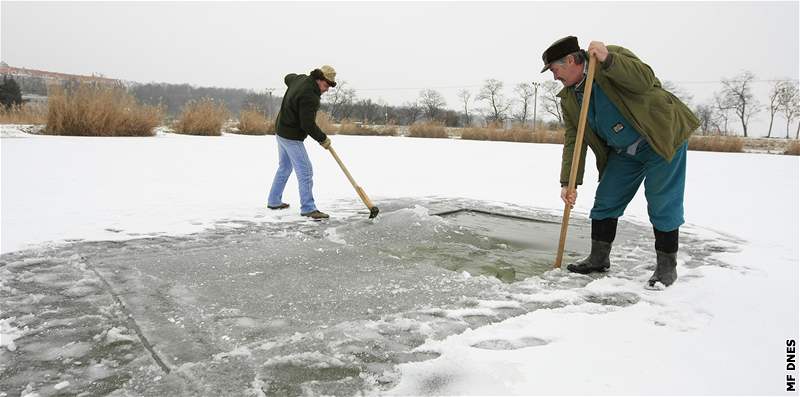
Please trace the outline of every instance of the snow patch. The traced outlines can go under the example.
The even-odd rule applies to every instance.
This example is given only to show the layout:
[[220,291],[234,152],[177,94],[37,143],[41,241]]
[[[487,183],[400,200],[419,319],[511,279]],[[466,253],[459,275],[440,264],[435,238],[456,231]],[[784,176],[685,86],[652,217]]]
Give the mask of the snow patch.
[[241,346],[227,352],[218,353],[213,356],[214,360],[219,360],[224,359],[230,357],[242,356],[243,357],[252,357],[252,352],[247,346]]
[[70,382],[68,381],[64,381],[54,385],[54,389],[56,390],[60,390],[65,388],[69,386],[70,384]]
[[317,369],[336,368],[347,367],[348,365],[340,359],[323,354],[319,352],[305,352],[301,353],[293,354],[271,358],[264,362],[264,366],[282,366],[287,365]]
[[327,239],[332,242],[343,245],[347,245],[347,243],[342,237],[337,234],[336,228],[329,228],[325,230],[324,234],[326,238]]
[[27,138],[34,137],[33,133],[34,134],[40,132],[44,127],[44,125],[15,124],[0,124],[0,138]]
[[13,322],[15,322],[16,317],[9,317],[11,318],[0,319],[0,348],[5,347],[10,351],[15,351],[17,347],[14,341],[24,335],[24,331],[12,325]]
[[245,394],[248,396],[259,397],[266,397],[266,395],[262,390],[267,386],[266,382],[256,377],[251,383],[251,388],[245,390]]
[[126,333],[127,328],[121,327],[113,327],[107,331],[105,339],[106,344],[110,344],[122,341],[137,342],[137,337],[133,336]]

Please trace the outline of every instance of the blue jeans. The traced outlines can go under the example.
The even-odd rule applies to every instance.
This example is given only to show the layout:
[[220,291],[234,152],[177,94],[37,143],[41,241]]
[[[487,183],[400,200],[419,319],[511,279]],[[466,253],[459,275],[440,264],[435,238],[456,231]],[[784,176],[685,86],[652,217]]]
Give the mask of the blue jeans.
[[620,217],[644,180],[646,198],[650,222],[657,230],[666,232],[674,230],[684,223],[684,209],[683,205],[685,181],[687,142],[678,149],[670,163],[654,152],[646,141],[642,141],[635,155],[630,155],[623,150],[619,153],[612,150],[606,167],[597,188],[593,207],[589,218],[596,220]]
[[279,206],[282,202],[282,195],[287,181],[293,170],[295,171],[298,181],[301,204],[301,213],[308,213],[317,210],[313,196],[312,190],[313,184],[313,170],[303,142],[284,138],[276,135],[278,145],[279,165],[272,184],[268,199],[268,206]]

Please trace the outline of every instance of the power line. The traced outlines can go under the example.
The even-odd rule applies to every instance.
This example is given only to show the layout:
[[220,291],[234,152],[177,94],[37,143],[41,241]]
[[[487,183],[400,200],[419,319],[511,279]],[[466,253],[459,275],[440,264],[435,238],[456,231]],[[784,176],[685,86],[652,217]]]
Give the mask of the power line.
[[[350,87],[358,91],[402,91],[432,89],[454,89],[477,88],[483,87],[480,85],[457,85],[455,86],[438,86],[416,87],[398,87],[364,88]],[[701,80],[695,81],[685,81],[663,80],[664,82],[668,81],[674,84],[718,84],[722,83],[722,80],[713,81],[709,80],[705,81]],[[772,83],[782,81],[797,82],[797,79],[765,79],[763,80],[751,80],[750,83]],[[735,83],[744,82],[739,80],[727,80],[730,82]]]
[[383,90],[387,91],[396,90],[413,90],[436,89],[446,89],[469,88],[474,88],[483,87],[480,85],[462,85],[458,86],[439,86],[417,87],[409,87],[377,88],[352,88],[358,91],[376,91]]
[[[675,84],[703,84],[722,83],[722,80],[712,81],[681,81],[663,80],[668,81]],[[767,80],[750,80],[750,83],[772,83],[782,81],[796,82],[799,80],[793,79],[771,79]],[[735,83],[740,83],[745,81],[739,80],[727,80],[728,82]]]

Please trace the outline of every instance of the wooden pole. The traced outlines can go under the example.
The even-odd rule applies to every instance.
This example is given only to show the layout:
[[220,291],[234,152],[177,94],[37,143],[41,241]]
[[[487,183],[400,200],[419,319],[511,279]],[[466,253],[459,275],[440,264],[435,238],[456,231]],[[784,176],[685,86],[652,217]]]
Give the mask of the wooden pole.
[[[589,62],[581,108],[579,119],[578,129],[573,154],[568,187],[568,195],[575,191],[577,172],[580,164],[583,141],[589,106],[596,63],[596,58],[593,56],[589,56]],[[562,263],[571,209],[572,207],[569,203],[565,203],[564,211],[562,221],[559,244],[554,268],[560,268]]]
[[354,188],[361,199],[370,211],[370,218],[374,218],[377,214],[378,210],[371,201],[367,195],[364,191],[356,182],[331,145],[328,149],[345,174],[348,179]]

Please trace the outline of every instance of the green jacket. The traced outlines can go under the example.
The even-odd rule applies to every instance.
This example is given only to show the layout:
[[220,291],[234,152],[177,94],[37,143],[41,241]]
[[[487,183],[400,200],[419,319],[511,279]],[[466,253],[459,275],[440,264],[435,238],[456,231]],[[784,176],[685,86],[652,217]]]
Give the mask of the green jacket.
[[[622,114],[643,136],[655,152],[666,160],[670,162],[677,150],[699,126],[699,121],[689,108],[671,93],[663,89],[660,82],[651,68],[630,51],[620,46],[608,45],[609,56],[595,71],[594,81],[603,91]],[[558,93],[564,118],[565,128],[565,142],[563,147],[560,180],[562,186],[568,185],[577,132],[580,111],[574,87],[566,87]],[[586,124],[580,164],[577,175],[577,184],[582,184],[583,178],[587,146],[591,148],[596,158],[596,164],[601,177],[605,168],[611,148]]]
[[321,92],[315,80],[308,75],[300,74],[287,74],[284,79],[287,89],[282,101],[281,107],[276,119],[276,133],[283,138],[302,141],[309,135],[318,142],[322,142],[328,137],[315,123],[316,114],[320,106]]

